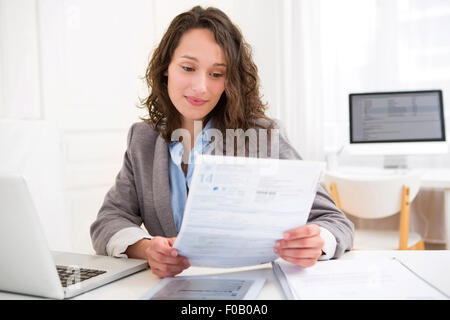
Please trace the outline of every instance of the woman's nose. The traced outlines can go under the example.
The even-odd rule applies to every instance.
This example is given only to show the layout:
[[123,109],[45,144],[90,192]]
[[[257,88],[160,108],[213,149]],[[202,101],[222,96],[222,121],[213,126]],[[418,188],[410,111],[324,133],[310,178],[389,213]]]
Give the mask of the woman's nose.
[[198,94],[202,94],[206,92],[207,88],[207,76],[199,73],[193,78],[192,85],[192,89],[194,92]]

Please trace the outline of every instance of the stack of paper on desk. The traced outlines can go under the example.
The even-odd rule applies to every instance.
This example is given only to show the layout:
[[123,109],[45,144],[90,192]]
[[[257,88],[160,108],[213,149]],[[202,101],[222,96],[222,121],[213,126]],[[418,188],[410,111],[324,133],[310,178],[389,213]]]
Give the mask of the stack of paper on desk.
[[275,260],[278,256],[273,253],[275,241],[283,238],[283,232],[306,224],[314,200],[321,174],[324,168],[324,163],[295,160],[264,159],[250,158],[211,156],[202,156],[200,162],[196,164],[189,192],[181,229],[174,246],[179,250],[179,254],[188,257],[192,266],[219,267],[235,267],[265,263]]
[[282,260],[272,263],[274,273],[280,284],[287,299],[294,300],[298,299],[313,300],[345,300],[349,299],[356,300],[372,300],[435,299],[449,299],[446,295],[417,275],[397,259],[382,258],[380,259],[358,260],[340,260],[320,261],[310,268],[302,268]]

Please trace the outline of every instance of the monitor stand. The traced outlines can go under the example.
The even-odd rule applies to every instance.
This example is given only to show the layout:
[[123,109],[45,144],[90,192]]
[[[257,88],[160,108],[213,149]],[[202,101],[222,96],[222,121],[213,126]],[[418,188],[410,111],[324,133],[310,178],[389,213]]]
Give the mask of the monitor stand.
[[394,155],[385,155],[383,161],[384,159],[383,167],[386,169],[407,169],[408,165],[406,156]]

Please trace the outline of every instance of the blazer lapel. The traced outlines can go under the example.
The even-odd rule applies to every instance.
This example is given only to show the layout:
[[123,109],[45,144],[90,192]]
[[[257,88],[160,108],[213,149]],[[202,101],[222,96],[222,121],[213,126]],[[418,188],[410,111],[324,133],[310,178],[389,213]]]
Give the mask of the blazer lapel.
[[166,237],[175,237],[177,233],[171,208],[170,190],[168,158],[168,146],[164,139],[159,134],[155,144],[153,166],[153,192],[154,204],[157,215]]

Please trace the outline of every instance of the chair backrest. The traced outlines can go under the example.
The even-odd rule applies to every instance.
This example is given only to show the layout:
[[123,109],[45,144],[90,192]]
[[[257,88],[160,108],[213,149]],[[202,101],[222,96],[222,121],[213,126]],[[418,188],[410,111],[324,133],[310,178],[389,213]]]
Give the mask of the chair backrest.
[[63,153],[60,130],[54,121],[32,120],[0,119],[0,171],[19,173],[26,179],[32,197],[44,229],[45,234],[51,249],[57,251],[71,251],[72,246],[70,229],[71,221],[64,193],[64,178]]
[[380,170],[376,172],[371,171],[356,173],[347,173],[342,171],[330,172],[325,173],[322,181],[327,191],[331,193],[330,187],[332,183],[336,184],[341,209],[346,213],[359,218],[370,219],[384,218],[395,214],[400,211],[401,207],[402,188],[405,186],[410,188],[409,201],[412,202],[420,189],[421,179],[421,171],[409,170],[400,173]]

